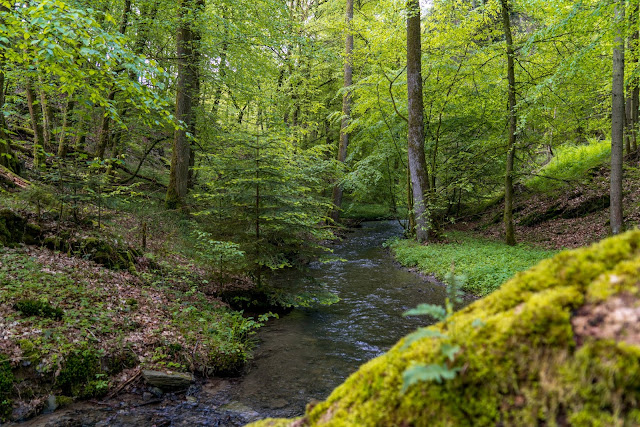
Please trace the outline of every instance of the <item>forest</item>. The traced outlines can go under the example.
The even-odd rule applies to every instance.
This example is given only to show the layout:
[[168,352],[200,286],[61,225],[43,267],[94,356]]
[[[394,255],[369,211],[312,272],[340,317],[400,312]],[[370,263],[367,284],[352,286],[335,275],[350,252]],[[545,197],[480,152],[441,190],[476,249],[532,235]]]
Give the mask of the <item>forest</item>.
[[640,425],[640,155],[640,0],[0,0],[0,425],[233,425],[280,426],[333,425]]

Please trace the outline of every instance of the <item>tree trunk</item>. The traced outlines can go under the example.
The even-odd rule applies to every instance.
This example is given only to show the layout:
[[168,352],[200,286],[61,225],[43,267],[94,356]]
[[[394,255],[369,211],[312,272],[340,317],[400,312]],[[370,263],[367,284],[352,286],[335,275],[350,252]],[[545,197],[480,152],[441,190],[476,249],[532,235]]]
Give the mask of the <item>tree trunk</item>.
[[[639,123],[640,95],[640,83],[638,77],[633,77],[630,86],[631,99],[630,104],[630,113],[629,115],[631,124],[630,129],[631,152],[637,152],[637,139]],[[629,38],[629,48],[631,52],[631,59],[637,69],[639,60],[638,53],[638,44],[640,37],[638,25],[638,14],[640,10],[639,0],[630,0],[630,28],[631,34]]]
[[614,42],[613,59],[612,102],[612,122],[611,155],[610,196],[610,220],[611,230],[614,235],[620,233],[623,228],[622,195],[623,160],[624,127],[625,109],[624,86],[624,44],[622,24],[624,21],[624,10],[625,4],[623,0],[618,0],[616,4],[615,13],[615,24],[618,26],[617,31],[618,32]]
[[218,70],[219,82],[214,95],[214,99],[212,109],[213,120],[217,120],[219,105],[221,100],[225,77],[227,72],[227,53],[229,45],[228,38],[229,40],[229,34],[226,22],[229,19],[227,11],[227,7],[222,6],[222,17],[224,21],[223,38],[220,54],[220,62],[218,66]]
[[[103,158],[110,139],[110,118],[105,110],[105,113],[102,118],[99,132],[98,141],[95,151],[94,155],[99,158]],[[113,90],[108,93],[108,101],[112,103],[115,99],[116,92]]]
[[44,84],[42,79],[40,76],[39,81],[40,86],[39,90],[40,106],[42,113],[43,123],[42,121],[43,137],[43,146],[46,150],[50,150],[52,146],[52,138],[53,116],[53,110],[50,104],[48,103],[46,95],[42,87]]
[[64,114],[62,125],[60,132],[58,148],[57,156],[61,158],[65,158],[67,154],[68,150],[68,129],[75,127],[74,126],[73,121],[75,102],[73,95],[69,94]]
[[204,9],[204,0],[181,0],[179,10],[179,20],[176,39],[177,40],[178,76],[176,91],[176,105],[175,118],[182,123],[181,127],[175,131],[171,161],[170,178],[166,199],[166,204],[169,209],[183,208],[188,189],[189,173],[189,167],[191,152],[190,142],[187,132],[192,131],[194,120],[194,105],[198,95],[196,91],[198,86],[197,64],[194,56],[194,42],[197,38],[195,27],[196,23],[190,21],[188,17],[191,13],[195,16],[199,16],[199,11],[191,12],[195,9]]
[[39,111],[35,106],[35,95],[30,80],[27,81],[25,88],[26,97],[32,125],[34,132],[34,165],[36,168],[40,166],[44,160],[43,145],[43,131]]
[[416,226],[416,238],[418,242],[427,242],[431,225],[428,201],[429,184],[424,147],[423,91],[421,72],[421,17],[419,0],[407,0],[407,78],[408,100],[408,158],[413,196],[413,203]]
[[509,245],[515,245],[516,241],[515,236],[513,218],[513,209],[514,195],[513,180],[517,125],[515,79],[514,54],[513,42],[511,30],[510,15],[511,11],[510,7],[509,0],[501,0],[501,7],[503,26],[506,42],[507,66],[508,88],[508,133],[507,154],[505,176],[505,203],[504,212],[505,242]]
[[[354,41],[351,23],[353,19],[353,0],[346,0],[346,9],[345,13],[346,21],[345,53],[344,74],[343,88],[348,88],[352,85],[353,65],[353,60],[352,56]],[[342,163],[345,163],[349,139],[349,135],[346,130],[349,124],[351,112],[351,94],[348,90],[343,94],[342,115],[339,146],[337,160]],[[332,199],[333,203],[333,208],[330,214],[331,219],[336,223],[340,216],[340,211],[342,206],[343,190],[341,186],[336,184],[333,189]]]
[[[11,149],[10,140],[8,129],[4,115],[5,93],[5,79],[4,68],[5,64],[4,51],[5,46],[0,41],[0,165],[8,168],[11,172],[18,173],[20,172],[19,165],[15,156]],[[0,11],[4,12],[8,11],[6,7],[0,5]]]

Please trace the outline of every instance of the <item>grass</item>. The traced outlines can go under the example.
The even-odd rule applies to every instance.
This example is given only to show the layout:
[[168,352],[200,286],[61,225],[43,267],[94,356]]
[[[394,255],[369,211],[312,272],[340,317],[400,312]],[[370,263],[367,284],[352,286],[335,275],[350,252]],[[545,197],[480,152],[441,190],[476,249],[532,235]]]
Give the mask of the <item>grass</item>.
[[[554,158],[538,172],[538,176],[532,178],[525,183],[527,187],[535,191],[544,192],[548,192],[560,189],[567,185],[566,181],[577,181],[582,180],[587,176],[590,169],[597,167],[608,161],[611,151],[611,145],[610,140],[593,140],[585,145],[564,145],[556,149]],[[554,179],[544,178],[541,176],[552,178]]]
[[523,244],[511,247],[503,243],[471,236],[467,234],[458,232],[450,232],[447,236],[451,243],[435,243],[423,246],[409,240],[392,240],[389,245],[397,260],[403,265],[409,267],[417,267],[421,272],[434,275],[441,280],[454,268],[456,273],[466,276],[466,282],[462,290],[481,296],[489,294],[501,286],[505,281],[513,276],[518,272],[526,270],[540,261],[554,255],[557,251],[546,250]]

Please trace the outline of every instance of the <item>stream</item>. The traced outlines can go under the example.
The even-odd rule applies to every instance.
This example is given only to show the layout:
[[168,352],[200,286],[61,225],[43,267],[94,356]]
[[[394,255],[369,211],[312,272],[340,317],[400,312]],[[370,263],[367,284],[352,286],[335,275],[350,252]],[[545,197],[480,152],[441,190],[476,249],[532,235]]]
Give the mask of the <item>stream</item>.
[[322,400],[362,364],[388,350],[399,338],[427,323],[425,318],[404,318],[401,313],[421,303],[445,304],[446,292],[444,286],[399,267],[382,245],[388,238],[402,235],[402,228],[396,221],[367,222],[332,247],[335,261],[312,263],[307,271],[291,270],[278,275],[276,285],[292,289],[304,289],[318,283],[340,296],[340,301],[334,305],[294,310],[260,329],[257,335],[258,345],[244,375],[236,379],[213,379],[191,387],[186,395],[165,395],[162,400],[144,400],[138,396],[121,397],[103,407],[89,402],[76,404],[48,415],[42,415],[20,426],[137,426],[141,425],[170,426],[214,425],[235,426],[267,417],[292,417],[302,414],[307,403],[314,400]]

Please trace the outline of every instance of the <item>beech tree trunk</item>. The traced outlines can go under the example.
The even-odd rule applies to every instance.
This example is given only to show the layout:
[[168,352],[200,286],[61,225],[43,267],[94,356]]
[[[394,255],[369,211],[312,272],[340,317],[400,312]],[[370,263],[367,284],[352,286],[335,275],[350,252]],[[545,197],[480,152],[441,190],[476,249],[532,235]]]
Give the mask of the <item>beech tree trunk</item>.
[[34,132],[34,167],[40,167],[44,159],[43,146],[43,130],[40,118],[40,113],[39,109],[35,107],[35,95],[30,80],[27,80],[25,88],[26,97],[32,125]]
[[501,0],[501,9],[503,25],[503,29],[506,41],[507,67],[508,87],[508,131],[507,154],[505,176],[505,203],[503,220],[505,229],[505,242],[509,245],[515,245],[516,241],[515,236],[513,218],[513,202],[514,197],[513,178],[516,141],[517,122],[516,107],[514,52],[510,19],[511,7],[508,0]]
[[182,122],[182,126],[175,131],[174,135],[169,184],[166,199],[167,208],[172,209],[184,207],[185,198],[187,194],[189,181],[189,167],[191,156],[191,146],[187,132],[192,131],[195,120],[194,109],[198,95],[198,65],[196,59],[194,42],[198,40],[197,31],[195,27],[196,23],[190,20],[189,16],[199,16],[200,10],[204,9],[204,0],[181,0],[179,10],[179,20],[176,39],[177,40],[178,76],[176,92],[176,106],[175,115],[177,120]]
[[68,130],[75,128],[73,121],[74,113],[75,101],[72,94],[70,94],[67,102],[62,123],[62,127],[60,133],[57,153],[58,157],[62,158],[66,157],[68,150],[68,141],[69,139]]
[[408,158],[412,189],[417,242],[428,242],[430,227],[430,216],[428,202],[429,182],[424,147],[423,91],[421,72],[421,17],[419,0],[408,0],[407,5],[407,77],[408,99]]
[[[630,120],[629,127],[630,151],[633,152],[637,151],[637,138],[639,122],[640,96],[640,85],[638,77],[633,77],[629,88],[630,96],[630,110],[627,114]],[[637,69],[639,60],[638,53],[640,35],[638,25],[638,14],[640,10],[639,0],[630,0],[630,12],[629,22],[630,28],[629,47],[631,55],[631,59]]]
[[612,122],[611,155],[610,196],[610,220],[611,230],[614,235],[620,233],[623,228],[622,195],[623,161],[624,128],[625,110],[624,73],[624,42],[622,24],[624,20],[624,13],[625,4],[623,0],[618,0],[615,9],[615,22],[618,27],[618,32],[614,42],[613,61],[612,96]]
[[[345,46],[344,81],[343,85],[346,89],[352,85],[353,63],[352,56],[354,41],[351,24],[353,17],[353,0],[346,0],[346,14],[345,12],[347,31],[346,29]],[[339,146],[337,160],[342,163],[345,163],[349,139],[349,135],[346,129],[349,123],[351,110],[351,95],[350,91],[346,91],[343,96],[342,115]],[[343,194],[343,190],[341,186],[336,184],[333,189],[332,200],[334,206],[330,216],[333,221],[338,221],[342,204]]]

